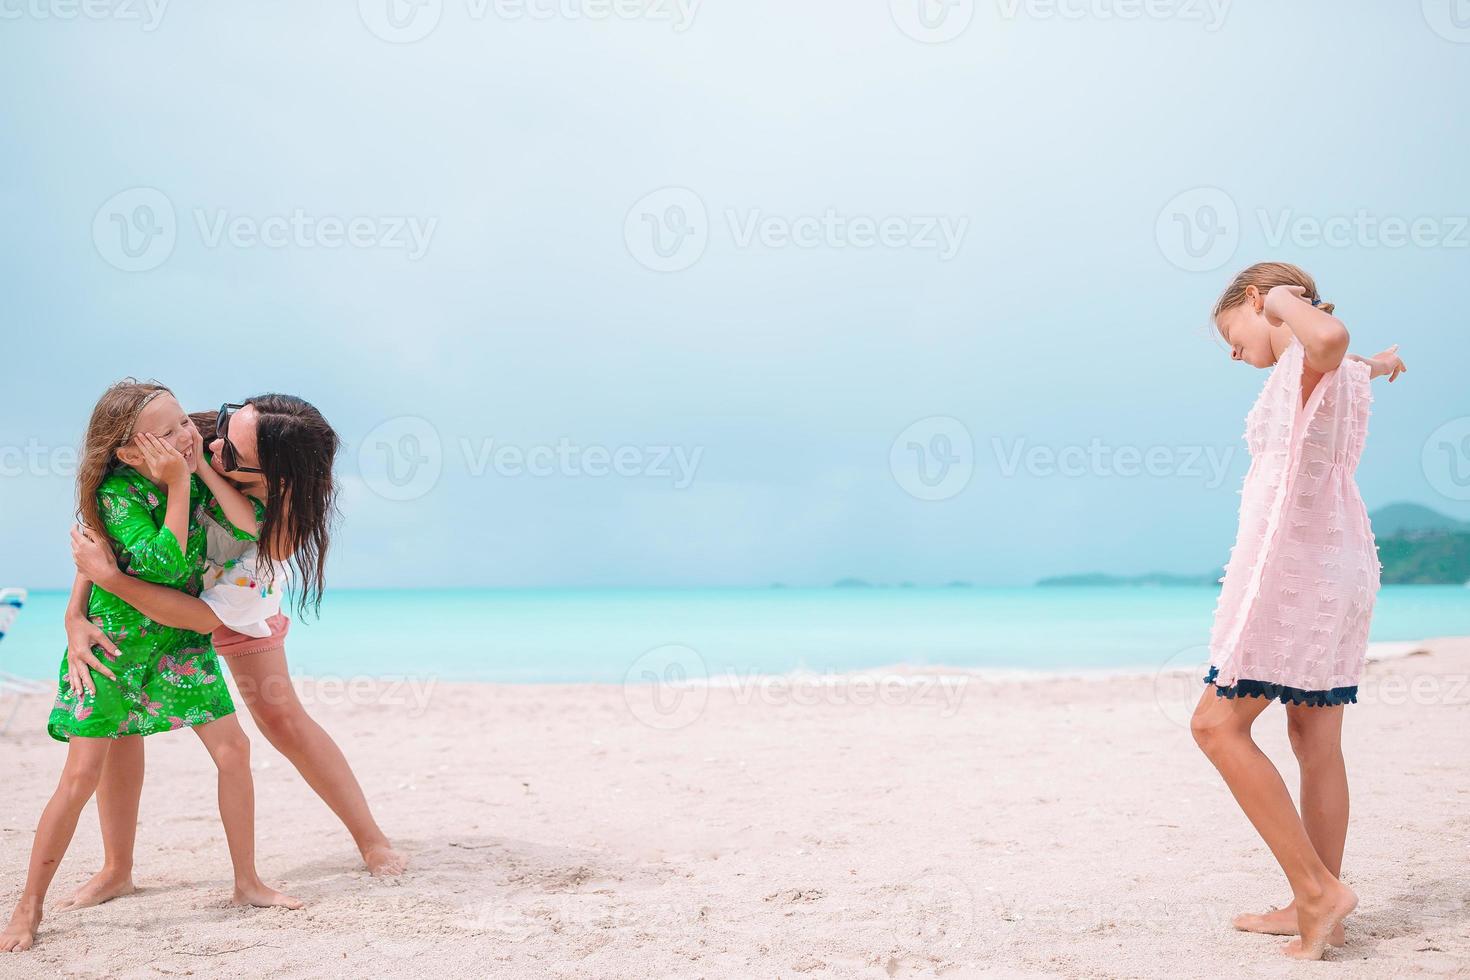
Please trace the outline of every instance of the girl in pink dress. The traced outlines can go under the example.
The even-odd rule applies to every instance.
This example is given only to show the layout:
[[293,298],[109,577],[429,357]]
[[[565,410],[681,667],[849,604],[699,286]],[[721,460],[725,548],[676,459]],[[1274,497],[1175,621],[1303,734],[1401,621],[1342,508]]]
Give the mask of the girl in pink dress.
[[[1340,741],[1344,705],[1356,702],[1380,568],[1371,527],[1354,476],[1366,437],[1373,378],[1405,371],[1394,347],[1369,360],[1348,353],[1349,334],[1304,270],[1282,263],[1261,263],[1239,274],[1215,305],[1214,321],[1235,360],[1272,371],[1247,419],[1246,438],[1253,459],[1242,490],[1238,537],[1226,570],[1212,633],[1206,689],[1192,718],[1192,732],[1285,872],[1293,893],[1292,903],[1263,915],[1239,915],[1234,924],[1241,930],[1298,936],[1284,950],[1292,957],[1320,960],[1327,945],[1344,943],[1342,923],[1358,899],[1339,879],[1348,819],[1348,788]],[[1251,739],[1251,723],[1276,699],[1286,705],[1288,732],[1301,769],[1300,815],[1278,771]]]

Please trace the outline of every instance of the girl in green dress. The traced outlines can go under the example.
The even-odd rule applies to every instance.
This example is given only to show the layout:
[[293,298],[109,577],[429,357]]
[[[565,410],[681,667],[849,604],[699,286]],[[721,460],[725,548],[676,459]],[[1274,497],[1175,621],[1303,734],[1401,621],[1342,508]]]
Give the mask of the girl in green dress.
[[[65,660],[47,732],[69,746],[58,787],[44,810],[36,832],[26,883],[8,926],[0,933],[0,953],[30,948],[40,922],[45,894],[73,835],[81,811],[96,790],[109,750],[117,738],[192,727],[217,765],[220,812],[234,868],[234,903],[301,908],[300,902],[263,884],[254,865],[254,806],[249,743],[234,714],[234,707],[207,635],[156,623],[108,592],[94,586],[88,614],[119,650],[111,679],[97,679],[94,690],[76,690],[68,680]],[[201,522],[206,512],[244,539],[258,534],[256,512],[248,499],[206,464],[199,432],[166,387],[128,380],[112,385],[95,406],[87,431],[78,477],[78,510],[84,524],[105,531],[126,574],[195,595],[200,592],[206,535]]]

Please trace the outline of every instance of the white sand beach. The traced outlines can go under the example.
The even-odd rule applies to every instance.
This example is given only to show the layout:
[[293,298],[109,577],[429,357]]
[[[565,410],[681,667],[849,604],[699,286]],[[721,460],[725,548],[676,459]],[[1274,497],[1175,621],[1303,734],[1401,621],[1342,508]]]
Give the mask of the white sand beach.
[[[305,683],[317,717],[341,740],[386,828],[409,853],[414,867],[402,880],[370,879],[340,825],[254,729],[262,874],[308,903],[304,912],[229,908],[229,864],[214,809],[214,772],[198,741],[184,732],[150,738],[135,895],[78,913],[49,913],[34,951],[0,958],[0,977],[316,976],[799,977],[1391,977],[1470,976],[1470,639],[1426,641],[1430,653],[1372,663],[1345,726],[1354,808],[1344,877],[1362,897],[1343,949],[1329,951],[1330,964],[1297,964],[1279,954],[1284,939],[1233,932],[1230,915],[1286,901],[1284,879],[1187,731],[1187,715],[1200,686],[1195,675],[991,680],[959,675],[942,688],[930,682],[688,690],[672,712],[650,712],[652,691],[611,686],[436,685],[413,692]],[[20,887],[33,827],[65,751],[42,732],[48,699],[31,698],[0,745],[6,780],[0,807],[0,898],[8,910]],[[101,847],[91,806],[50,898],[57,903],[98,866]],[[1282,708],[1275,706],[1257,724],[1262,744],[1295,784]]]

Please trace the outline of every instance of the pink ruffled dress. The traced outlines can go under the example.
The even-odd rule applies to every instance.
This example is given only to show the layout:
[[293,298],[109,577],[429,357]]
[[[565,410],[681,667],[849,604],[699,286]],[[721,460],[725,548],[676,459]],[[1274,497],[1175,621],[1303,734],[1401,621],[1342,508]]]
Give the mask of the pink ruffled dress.
[[1366,509],[1356,485],[1355,472],[1364,447],[1372,397],[1370,366],[1350,359],[1322,377],[1304,407],[1301,396],[1305,349],[1294,339],[1271,372],[1247,420],[1245,437],[1253,460],[1242,487],[1238,537],[1225,570],[1210,643],[1211,668],[1205,680],[1222,696],[1261,696],[1295,704],[1328,705],[1355,702],[1380,575],[1380,564]]

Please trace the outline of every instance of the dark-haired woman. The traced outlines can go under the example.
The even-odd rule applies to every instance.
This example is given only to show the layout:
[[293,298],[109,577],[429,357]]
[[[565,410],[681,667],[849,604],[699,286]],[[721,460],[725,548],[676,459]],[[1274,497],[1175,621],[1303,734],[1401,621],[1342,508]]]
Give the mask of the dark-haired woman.
[[[340,439],[316,408],[298,398],[270,393],[195,419],[211,454],[210,465],[255,500],[262,515],[258,549],[214,555],[214,584],[201,599],[120,573],[110,547],[83,529],[73,529],[72,540],[78,575],[66,616],[71,682],[90,689],[92,671],[113,676],[93,648],[115,656],[113,643],[86,616],[84,600],[93,581],[161,624],[211,633],[217,654],[229,664],[236,685],[259,729],[345,824],[372,875],[400,875],[407,866],[373,818],[361,788],[338,745],[306,712],[289,679],[284,644],[290,621],[278,607],[287,577],[295,578],[298,612],[319,608],[336,493],[332,469]],[[71,909],[94,905],[134,891],[131,874],[137,814],[144,774],[142,738],[120,738],[109,755],[97,796],[104,843],[104,867],[61,907]]]

